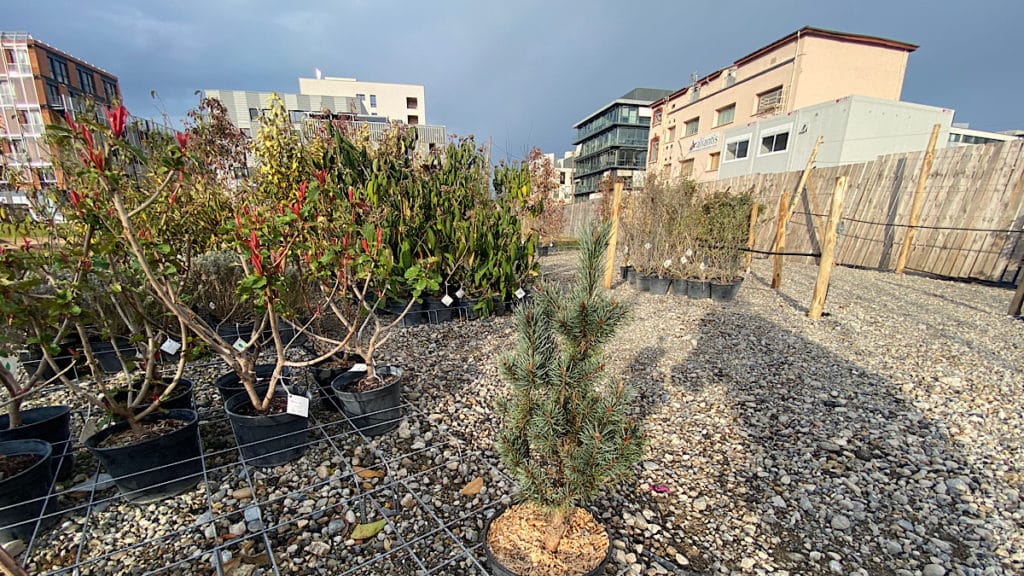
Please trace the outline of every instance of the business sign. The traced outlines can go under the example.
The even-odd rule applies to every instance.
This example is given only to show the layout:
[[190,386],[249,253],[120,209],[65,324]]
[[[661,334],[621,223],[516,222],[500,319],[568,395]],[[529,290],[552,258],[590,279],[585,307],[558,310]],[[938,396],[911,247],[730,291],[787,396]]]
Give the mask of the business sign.
[[719,147],[720,137],[719,133],[713,133],[693,140],[690,145],[689,151],[692,152],[703,150],[710,148]]

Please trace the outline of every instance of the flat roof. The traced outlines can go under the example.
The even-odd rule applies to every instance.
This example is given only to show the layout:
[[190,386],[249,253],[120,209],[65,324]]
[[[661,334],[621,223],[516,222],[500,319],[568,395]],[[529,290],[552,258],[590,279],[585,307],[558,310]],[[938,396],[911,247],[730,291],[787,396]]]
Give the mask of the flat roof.
[[[618,104],[635,105],[647,107],[659,100],[672,93],[672,90],[651,88],[635,88],[622,96],[608,103],[574,124],[572,128],[577,128],[582,124],[601,114],[610,108]],[[650,99],[638,99],[637,96],[650,97]]]

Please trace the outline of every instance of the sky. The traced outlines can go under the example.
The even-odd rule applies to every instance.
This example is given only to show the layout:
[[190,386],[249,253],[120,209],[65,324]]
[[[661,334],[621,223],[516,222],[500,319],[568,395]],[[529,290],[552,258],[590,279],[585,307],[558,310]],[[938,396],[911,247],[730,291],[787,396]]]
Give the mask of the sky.
[[718,2],[621,0],[476,1],[292,0],[5,0],[0,29],[23,32],[118,75],[127,108],[136,116],[180,118],[198,103],[197,89],[221,89],[298,92],[297,77],[312,77],[318,67],[326,76],[355,77],[361,80],[425,85],[426,122],[446,126],[449,132],[491,143],[494,160],[523,158],[533,146],[558,154],[572,148],[574,123],[635,87],[681,89],[692,74],[706,75],[806,25],[890,38],[921,46],[909,59],[902,100],[956,109],[956,120],[984,130],[1024,129],[1024,68],[1020,60],[1019,26],[1024,20],[1024,3],[1019,0],[934,0],[927,2],[901,0],[783,0]]

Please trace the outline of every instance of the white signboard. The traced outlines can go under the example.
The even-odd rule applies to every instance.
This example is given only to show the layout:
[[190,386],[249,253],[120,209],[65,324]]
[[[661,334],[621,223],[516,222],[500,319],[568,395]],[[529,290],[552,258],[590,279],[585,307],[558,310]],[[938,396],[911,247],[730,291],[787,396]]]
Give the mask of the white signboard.
[[720,133],[713,133],[705,136],[694,139],[691,143],[689,151],[692,152],[703,150],[710,148],[718,147],[720,142]]

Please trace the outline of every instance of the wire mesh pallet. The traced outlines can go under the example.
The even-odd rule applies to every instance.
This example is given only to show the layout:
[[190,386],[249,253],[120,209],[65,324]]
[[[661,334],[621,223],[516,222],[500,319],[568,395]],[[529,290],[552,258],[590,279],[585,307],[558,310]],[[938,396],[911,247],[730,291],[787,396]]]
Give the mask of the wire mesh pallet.
[[[193,490],[157,503],[132,504],[108,483],[95,481],[70,487],[52,485],[48,503],[18,559],[31,574],[274,574],[485,574],[480,541],[484,519],[506,501],[493,498],[487,489],[472,497],[459,494],[467,477],[505,478],[500,471],[477,455],[465,451],[460,440],[405,399],[402,405],[404,427],[374,438],[363,435],[342,412],[331,412],[324,401],[311,410],[303,457],[282,467],[260,468],[247,465],[222,408],[212,407],[199,410],[202,479]],[[363,541],[350,538],[354,526],[382,520],[385,526],[378,534]],[[92,472],[93,480],[100,478],[100,468],[78,445],[74,451],[81,460],[76,470]],[[87,411],[75,413],[80,424],[90,417]]]

